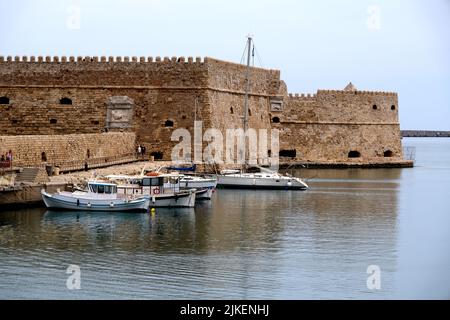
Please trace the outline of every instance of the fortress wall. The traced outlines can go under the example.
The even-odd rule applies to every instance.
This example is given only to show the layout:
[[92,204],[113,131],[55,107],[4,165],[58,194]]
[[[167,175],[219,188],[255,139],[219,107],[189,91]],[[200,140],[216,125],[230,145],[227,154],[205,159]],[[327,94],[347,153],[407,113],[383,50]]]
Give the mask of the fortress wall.
[[308,121],[327,121],[340,122],[363,123],[369,122],[384,123],[398,123],[398,98],[396,93],[385,92],[359,91],[317,90],[317,94],[301,95],[289,95],[285,100],[283,112],[283,120],[287,121],[291,120]]
[[[70,161],[75,161],[82,164],[87,158],[88,149],[90,155],[89,159],[108,157],[114,157],[135,152],[135,133],[116,133],[90,134],[47,135],[29,135],[7,136],[0,136],[0,153],[5,153],[11,149],[13,153],[13,166],[33,166],[47,163],[57,165],[61,165]],[[43,161],[42,154],[44,152],[47,161]]]
[[[228,62],[210,58],[205,58],[206,62],[205,65],[208,71],[209,80],[208,81],[210,88],[222,90],[227,90],[244,94],[246,86],[246,67],[245,65]],[[265,69],[252,67],[250,70],[250,93],[254,95],[259,95],[270,96],[277,95],[281,84],[280,75],[280,71],[278,70]]]
[[[281,129],[280,138],[280,150],[297,150],[296,157],[301,160],[318,161],[349,161],[348,154],[351,150],[360,152],[361,157],[350,161],[366,161],[382,159],[386,161],[402,159],[401,137],[398,119],[398,101],[397,94],[388,92],[319,90],[316,95],[289,95],[284,101],[283,112],[276,116],[280,118],[280,123],[273,123],[272,127]],[[384,151],[392,151],[392,156],[388,158],[384,156]],[[376,109],[372,108],[376,104]],[[391,106],[395,106],[392,111]]]
[[[166,160],[170,159],[172,147],[178,142],[170,142],[173,129],[186,128],[193,134],[194,119],[203,121],[203,128],[218,128],[225,135],[227,128],[242,128],[245,87],[245,66],[209,58],[141,58],[72,57],[0,58],[0,97],[4,96],[10,99],[9,103],[0,105],[0,136],[33,135],[46,136],[55,135],[105,133],[108,99],[113,96],[128,96],[134,103],[132,120],[130,127],[108,131],[135,132],[137,142],[147,146],[147,155],[157,151]],[[297,158],[303,160],[348,161],[348,152],[352,148],[361,152],[361,160],[368,161],[374,157],[383,157],[383,150],[392,150],[394,157],[401,157],[401,144],[398,120],[398,102],[396,93],[384,92],[323,90],[311,95],[288,95],[286,84],[282,81],[278,70],[251,68],[251,85],[249,99],[249,127],[256,129],[280,128],[281,149],[297,149]],[[273,100],[283,101],[282,108],[279,112],[272,108]],[[62,105],[59,100],[64,97],[72,98],[72,105]],[[280,123],[272,123],[275,117],[279,118]],[[174,125],[167,126],[166,120]]]
[[[361,161],[366,162],[375,161],[396,161],[402,158],[401,140],[399,126],[389,125],[335,125],[331,124],[327,125],[315,124],[284,124],[280,134],[280,150],[296,150],[296,159],[304,161],[322,162],[333,161],[341,162],[356,161]],[[347,154],[351,151],[357,151],[361,153],[361,158],[349,159]],[[389,150],[393,152],[392,157],[384,157],[384,151]]]
[[65,87],[96,86],[104,87],[111,86],[129,86],[180,87],[201,87],[206,85],[207,80],[204,61],[200,58],[194,58],[175,57],[171,58],[133,57],[46,57],[6,57],[0,57],[0,86],[61,86]]

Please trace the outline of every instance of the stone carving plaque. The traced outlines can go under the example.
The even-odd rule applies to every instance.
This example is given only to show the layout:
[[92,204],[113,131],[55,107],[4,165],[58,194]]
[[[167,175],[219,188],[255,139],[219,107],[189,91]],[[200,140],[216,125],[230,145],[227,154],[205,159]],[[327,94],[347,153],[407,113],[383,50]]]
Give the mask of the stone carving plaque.
[[271,111],[280,111],[280,112],[282,111],[283,103],[281,100],[272,100],[270,101]]
[[134,101],[130,98],[126,96],[113,96],[108,99],[107,104],[107,114],[106,125],[108,129],[120,128],[120,129],[132,127]]

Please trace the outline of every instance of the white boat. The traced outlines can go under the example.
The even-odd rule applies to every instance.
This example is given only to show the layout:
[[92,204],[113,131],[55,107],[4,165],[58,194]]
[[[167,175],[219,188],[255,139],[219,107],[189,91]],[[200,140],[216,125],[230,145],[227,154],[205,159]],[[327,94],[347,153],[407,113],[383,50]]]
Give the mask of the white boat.
[[152,172],[145,175],[134,176],[120,175],[110,175],[105,178],[118,182],[117,190],[118,194],[128,195],[143,196],[148,198],[150,202],[150,207],[195,207],[196,189],[180,189],[180,180],[183,175],[175,174],[163,174]]
[[[217,186],[220,188],[232,188],[255,189],[285,189],[304,190],[308,188],[307,184],[299,178],[281,174],[258,166],[261,172],[257,173],[251,173],[239,170],[223,170],[220,175],[217,175],[218,181]],[[249,117],[248,107],[249,103],[250,73],[250,60],[252,44],[252,37],[249,35],[247,46],[247,59],[246,86],[244,100],[243,131],[247,133]],[[247,162],[243,167],[245,169],[247,166]]]
[[220,175],[217,175],[218,180],[217,184],[218,188],[264,189],[302,190],[308,189],[308,185],[299,178],[286,175],[282,175],[278,173],[264,168],[260,168],[260,173],[244,173],[239,170],[223,170]]
[[191,189],[193,188],[197,190],[196,192],[197,196],[196,197],[197,200],[207,200],[211,199],[213,193],[217,186],[217,178],[213,177],[203,177],[191,175],[184,175],[180,180],[180,189]]
[[144,211],[148,210],[150,201],[148,197],[137,196],[133,195],[126,196],[118,193],[118,187],[116,184],[96,181],[89,181],[86,191],[78,191],[72,192],[60,191],[53,194],[49,194],[43,188],[41,191],[42,198],[47,208],[89,211]]
[[207,178],[198,176],[190,175],[183,175],[180,180],[180,187],[183,188],[190,188],[203,189],[201,188],[215,189],[217,185],[217,178],[213,177]]

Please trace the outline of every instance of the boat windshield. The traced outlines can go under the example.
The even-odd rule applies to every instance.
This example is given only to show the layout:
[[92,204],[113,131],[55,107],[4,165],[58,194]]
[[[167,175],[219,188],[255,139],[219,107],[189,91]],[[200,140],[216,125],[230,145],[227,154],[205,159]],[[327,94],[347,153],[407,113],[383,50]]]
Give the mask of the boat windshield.
[[89,184],[89,190],[94,193],[103,194],[112,194],[117,193],[117,186],[104,184]]

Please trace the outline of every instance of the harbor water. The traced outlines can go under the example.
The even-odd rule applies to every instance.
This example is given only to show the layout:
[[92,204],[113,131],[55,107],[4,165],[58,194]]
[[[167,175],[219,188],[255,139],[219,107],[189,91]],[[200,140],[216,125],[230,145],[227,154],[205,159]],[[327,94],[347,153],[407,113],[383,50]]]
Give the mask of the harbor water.
[[[291,172],[306,179],[311,188],[307,191],[284,191],[216,190],[212,199],[192,209],[159,209],[150,213],[96,213],[51,211],[39,208],[0,212],[0,299],[341,299],[450,298],[450,138],[405,138],[402,145],[415,148],[415,167],[402,169],[302,169]],[[74,265],[80,268],[80,289],[68,287],[68,267]],[[368,285],[374,265],[377,272],[378,288]]]

